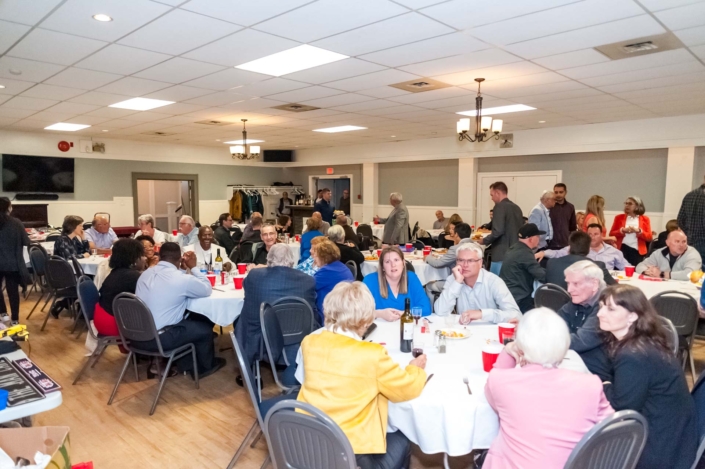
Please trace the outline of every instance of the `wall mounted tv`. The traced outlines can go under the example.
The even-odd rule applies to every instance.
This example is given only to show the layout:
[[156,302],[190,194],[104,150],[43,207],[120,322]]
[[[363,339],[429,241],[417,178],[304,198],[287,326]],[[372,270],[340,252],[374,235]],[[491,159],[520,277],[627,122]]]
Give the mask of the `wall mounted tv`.
[[2,186],[3,192],[29,192],[74,193],[74,158],[47,157],[3,154],[2,159]]

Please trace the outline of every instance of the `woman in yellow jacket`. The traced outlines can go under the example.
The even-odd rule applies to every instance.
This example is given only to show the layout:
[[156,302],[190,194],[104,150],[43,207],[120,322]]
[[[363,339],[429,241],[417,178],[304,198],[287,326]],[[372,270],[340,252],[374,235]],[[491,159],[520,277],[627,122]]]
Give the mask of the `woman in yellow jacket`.
[[356,455],[357,464],[361,469],[396,468],[409,467],[410,441],[399,431],[387,434],[388,401],[401,402],[416,398],[421,394],[426,380],[425,366],[427,357],[423,355],[413,359],[404,370],[389,357],[385,348],[378,344],[362,341],[361,337],[367,328],[374,320],[375,302],[367,287],[362,282],[339,283],[326,297],[323,305],[326,327],[304,338],[299,352],[297,378],[303,384],[297,399],[308,403],[323,411],[339,425],[348,438]]

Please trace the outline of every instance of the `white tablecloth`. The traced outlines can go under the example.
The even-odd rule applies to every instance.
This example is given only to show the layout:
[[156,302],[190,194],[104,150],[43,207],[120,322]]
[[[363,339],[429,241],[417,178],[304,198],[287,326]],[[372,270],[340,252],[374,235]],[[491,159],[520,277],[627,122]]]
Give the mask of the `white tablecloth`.
[[226,285],[220,285],[220,278],[217,279],[215,288],[210,297],[189,300],[187,306],[188,310],[199,313],[206,316],[219,326],[225,326],[232,325],[236,318],[240,315],[244,302],[244,289],[235,290],[233,280],[226,277]]
[[[0,423],[2,423],[33,415],[53,409],[62,404],[62,391],[58,391],[47,394],[45,398],[40,400],[17,406],[12,407],[8,407],[0,412]],[[27,355],[21,350],[19,350],[2,356],[10,360],[17,360],[23,358],[27,358]],[[2,340],[12,340],[9,338],[3,338]]]
[[[381,240],[383,238],[384,226],[385,225],[381,224],[376,225],[372,222],[368,222],[370,223],[367,223],[371,228],[374,237],[378,238]],[[353,223],[352,229],[357,233],[357,228]],[[361,223],[364,224],[366,223]]]
[[[487,339],[498,340],[498,326],[484,322],[476,322],[466,328],[472,334],[470,338],[462,340],[447,340],[447,354],[439,354],[431,343],[425,345],[424,350],[428,358],[426,372],[434,375],[419,398],[410,401],[389,405],[389,431],[400,430],[426,454],[443,453],[456,456],[468,454],[474,449],[488,449],[498,432],[499,424],[497,416],[485,399],[484,388],[488,375],[482,368],[481,348]],[[378,343],[384,343],[390,356],[404,368],[413,356],[399,352],[399,322],[390,323],[377,319],[377,328],[368,339]],[[569,351],[561,367],[588,373],[587,369],[577,353]],[[446,327],[445,319],[434,314],[430,317],[432,330]],[[472,395],[468,395],[463,376],[468,376]]]
[[[414,257],[407,259],[410,260],[414,268],[416,274],[423,286],[432,281],[444,280],[449,276],[451,272],[449,268],[435,268],[426,263],[422,259],[418,259]],[[361,265],[361,271],[364,276],[377,271],[378,267],[378,260],[366,261]]]
[[443,232],[445,230],[441,229],[430,229],[426,230],[433,239],[437,239],[439,234]]
[[[650,298],[659,293],[667,291],[677,291],[685,293],[693,297],[699,303],[701,291],[697,288],[695,284],[689,281],[670,280],[660,281],[651,281],[638,279],[638,274],[635,273],[633,277],[629,280],[619,279],[619,283],[629,285],[635,286],[642,290],[647,298]],[[623,272],[620,272],[620,276],[624,276]]]

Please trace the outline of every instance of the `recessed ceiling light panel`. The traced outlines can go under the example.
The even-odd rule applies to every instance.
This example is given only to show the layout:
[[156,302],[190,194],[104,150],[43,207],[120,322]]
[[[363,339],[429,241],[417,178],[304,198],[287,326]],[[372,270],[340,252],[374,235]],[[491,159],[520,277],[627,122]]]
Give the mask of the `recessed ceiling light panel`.
[[79,124],[67,123],[57,123],[44,128],[46,130],[69,131],[76,131],[91,127],[90,125]]
[[348,131],[361,130],[367,129],[366,127],[362,127],[349,125],[334,127],[328,128],[316,129],[312,130],[316,132],[331,133],[344,132]]
[[140,111],[144,111],[172,104],[175,102],[173,101],[168,101],[145,98],[134,98],[128,100],[109,105],[109,107],[133,110]]
[[101,22],[108,22],[112,21],[112,17],[108,16],[110,15],[102,14],[96,14],[94,15],[93,16],[93,20],[94,19]]
[[[535,110],[536,108],[521,104],[515,104],[517,105],[512,105],[496,107],[492,108],[482,108],[482,115],[485,116],[500,114],[517,112]],[[476,116],[477,112],[476,110],[457,112],[457,114],[473,117]]]
[[226,144],[237,145],[249,144],[260,143],[264,142],[263,140],[249,139],[246,142],[242,140],[236,140],[224,142],[222,142]]
[[349,58],[348,56],[329,51],[316,47],[308,45],[302,45],[297,47],[267,56],[235,67],[235,68],[273,76],[280,76]]
[[0,89],[4,89],[6,87],[4,85],[0,85]]

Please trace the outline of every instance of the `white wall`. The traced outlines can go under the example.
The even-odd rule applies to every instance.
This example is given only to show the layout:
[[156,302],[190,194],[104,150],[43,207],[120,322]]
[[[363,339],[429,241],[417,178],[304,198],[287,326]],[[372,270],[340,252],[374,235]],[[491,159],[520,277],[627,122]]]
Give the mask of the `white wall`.
[[82,217],[86,221],[91,221],[95,213],[100,212],[105,212],[110,213],[112,226],[133,226],[133,197],[116,197],[111,201],[29,201],[25,202],[13,201],[13,205],[32,204],[36,203],[40,204],[47,203],[48,219],[50,225],[61,227],[65,215],[77,215]]

